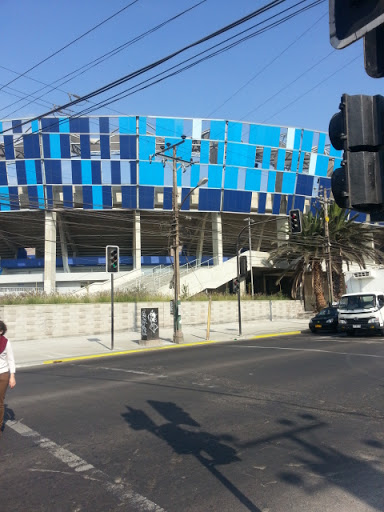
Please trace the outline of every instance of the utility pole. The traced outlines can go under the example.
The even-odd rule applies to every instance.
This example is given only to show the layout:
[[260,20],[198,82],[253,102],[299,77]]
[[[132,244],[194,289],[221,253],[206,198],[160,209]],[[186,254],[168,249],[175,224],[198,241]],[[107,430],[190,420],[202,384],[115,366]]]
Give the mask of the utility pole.
[[249,216],[246,220],[248,221],[249,247],[249,253],[250,267],[251,287],[251,293],[252,299],[254,296],[254,284],[253,275],[252,258],[252,254],[251,235],[251,219]]
[[329,227],[328,222],[329,224],[328,209],[328,199],[326,194],[326,190],[324,188],[324,226],[326,245],[327,258],[328,276],[329,300],[331,306],[333,303],[333,286],[332,269],[331,246],[329,235]]
[[180,343],[184,342],[181,324],[181,312],[180,289],[180,271],[179,248],[180,244],[179,235],[179,215],[178,198],[177,175],[177,157],[176,155],[177,149],[176,145],[173,149],[173,217],[174,241],[173,245],[174,265],[174,335],[173,339],[174,343]]

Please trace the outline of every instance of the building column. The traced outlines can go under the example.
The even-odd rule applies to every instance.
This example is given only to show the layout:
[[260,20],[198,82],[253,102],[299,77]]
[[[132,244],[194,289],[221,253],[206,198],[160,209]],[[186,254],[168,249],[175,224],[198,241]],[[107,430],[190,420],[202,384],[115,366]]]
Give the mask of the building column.
[[48,294],[56,292],[56,212],[49,211],[45,211],[45,238],[44,261],[44,292]]
[[133,270],[141,270],[141,230],[140,213],[136,211],[133,214]]
[[278,246],[280,246],[284,244],[289,238],[289,223],[288,218],[283,217],[285,218],[277,218],[276,220],[276,224],[277,236]]
[[223,255],[222,232],[222,219],[220,213],[212,213],[212,240],[213,250],[214,264],[219,265],[223,263]]
[[205,232],[206,222],[208,214],[205,214],[203,218],[202,224],[201,226],[200,233],[197,246],[197,266],[201,265],[203,255],[203,251]]
[[60,240],[62,259],[63,265],[63,269],[65,273],[69,273],[70,271],[68,260],[68,251],[67,242],[65,234],[63,225],[59,214],[57,214],[57,223],[59,230]]

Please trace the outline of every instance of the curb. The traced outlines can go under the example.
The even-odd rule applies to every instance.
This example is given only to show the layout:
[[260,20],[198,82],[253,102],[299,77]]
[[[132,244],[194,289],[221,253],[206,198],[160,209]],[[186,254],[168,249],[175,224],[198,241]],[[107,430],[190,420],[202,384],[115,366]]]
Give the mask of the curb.
[[[189,343],[165,345],[161,346],[135,349],[113,352],[102,354],[97,354],[81,356],[69,357],[53,360],[49,360],[30,366],[49,365],[63,363],[103,358],[149,352],[161,350],[184,348],[223,343],[230,343],[234,341],[242,341],[238,338],[227,340],[207,340],[199,342],[193,342]],[[258,339],[301,334],[304,331],[290,331],[286,332],[270,333],[253,336],[250,336],[246,339]]]

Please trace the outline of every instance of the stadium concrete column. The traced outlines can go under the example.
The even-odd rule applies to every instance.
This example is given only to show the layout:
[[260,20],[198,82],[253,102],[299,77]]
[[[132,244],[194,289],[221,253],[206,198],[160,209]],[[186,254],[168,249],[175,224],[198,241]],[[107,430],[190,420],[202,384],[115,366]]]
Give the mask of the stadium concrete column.
[[202,261],[203,253],[204,242],[206,223],[208,214],[204,214],[204,215],[200,231],[200,233],[197,246],[197,256],[196,254],[197,260],[197,264],[200,265]]
[[56,292],[56,216],[56,212],[49,211],[45,211],[45,238],[44,261],[44,292],[48,294]]
[[220,213],[212,213],[212,236],[213,252],[214,264],[219,265],[223,263],[223,253],[222,230],[222,219]]
[[279,246],[283,245],[289,238],[289,222],[287,217],[283,217],[281,218],[277,218],[276,221],[277,241]]
[[140,213],[136,210],[133,214],[133,270],[141,270],[141,224]]

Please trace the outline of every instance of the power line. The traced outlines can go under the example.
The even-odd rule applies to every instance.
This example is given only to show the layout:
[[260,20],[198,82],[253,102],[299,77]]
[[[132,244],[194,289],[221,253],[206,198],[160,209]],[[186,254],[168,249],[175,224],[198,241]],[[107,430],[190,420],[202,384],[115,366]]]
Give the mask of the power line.
[[[202,0],[194,5],[146,31],[131,39],[119,46],[102,55],[56,80],[50,84],[43,84],[45,86],[24,97],[26,99],[37,93],[42,91],[48,87],[51,89],[42,95],[38,99],[55,90],[61,90],[60,87],[92,69],[108,59],[116,55],[130,46],[167,25],[168,24],[194,9],[207,1],[208,0]],[[19,108],[7,114],[5,117],[9,116],[32,103],[34,101],[30,101]],[[11,103],[0,109],[0,111],[4,110],[20,102],[20,99],[18,101]],[[53,87],[57,82],[61,82],[60,84]],[[62,82],[66,77],[68,79]]]
[[101,26],[120,14],[127,9],[139,1],[140,0],[133,0],[132,2],[121,9],[101,22],[96,25],[65,45],[42,60],[28,69],[20,75],[1,87],[0,86],[0,91],[6,87],[13,83],[30,72],[60,53],[86,36]]

